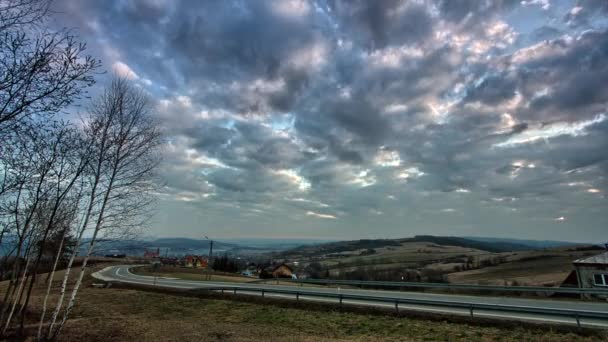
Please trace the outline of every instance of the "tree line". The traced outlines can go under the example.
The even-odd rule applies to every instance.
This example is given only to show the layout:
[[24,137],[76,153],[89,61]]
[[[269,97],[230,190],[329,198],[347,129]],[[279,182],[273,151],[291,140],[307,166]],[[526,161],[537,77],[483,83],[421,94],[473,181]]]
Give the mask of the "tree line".
[[[69,29],[50,30],[47,24],[51,16],[49,0],[9,0],[0,2],[0,251],[0,276],[9,283],[0,295],[0,339],[24,333],[25,318],[32,315],[30,300],[34,287],[43,288],[44,294],[36,336],[37,340],[56,340],[75,305],[91,255],[100,239],[122,239],[134,236],[141,230],[153,202],[152,194],[156,187],[155,170],[160,160],[161,132],[152,112],[152,103],[146,93],[126,79],[117,77],[95,97],[91,98],[89,92],[101,71],[101,62],[86,53],[86,45]],[[84,113],[77,119],[64,113],[77,108],[76,104],[83,104]],[[43,280],[40,273],[47,273]]]

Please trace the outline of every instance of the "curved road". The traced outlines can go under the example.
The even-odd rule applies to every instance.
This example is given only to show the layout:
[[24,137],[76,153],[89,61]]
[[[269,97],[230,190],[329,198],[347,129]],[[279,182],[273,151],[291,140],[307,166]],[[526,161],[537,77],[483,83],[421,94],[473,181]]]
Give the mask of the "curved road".
[[[121,265],[109,267],[93,274],[95,278],[110,282],[117,282],[183,289],[220,288],[229,289],[238,288],[239,293],[251,295],[261,295],[260,290],[296,290],[309,293],[355,295],[391,298],[430,300],[435,300],[455,303],[478,304],[489,304],[510,305],[543,309],[561,309],[597,312],[608,314],[608,303],[570,300],[526,299],[522,298],[487,296],[474,296],[430,293],[331,288],[303,286],[286,286],[257,283],[239,283],[183,280],[179,279],[137,275],[132,273],[129,269],[135,266]],[[576,318],[539,314],[535,314],[476,309],[474,315],[491,318],[572,324],[576,324]],[[418,305],[399,303],[398,308],[404,310],[416,310],[469,315],[469,310],[464,308]],[[395,304],[372,301],[344,299],[342,303],[395,308]],[[587,318],[581,319],[580,324],[586,326],[608,328],[608,319]],[[336,303],[338,299],[301,295],[297,299]],[[296,299],[295,294],[286,294],[266,293],[265,296],[292,299]],[[259,290],[255,292],[246,289]]]

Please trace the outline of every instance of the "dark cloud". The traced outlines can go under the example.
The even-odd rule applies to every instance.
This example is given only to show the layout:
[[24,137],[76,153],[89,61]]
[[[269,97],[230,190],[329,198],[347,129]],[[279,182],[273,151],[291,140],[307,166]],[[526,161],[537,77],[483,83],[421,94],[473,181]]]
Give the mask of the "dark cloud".
[[347,1],[337,0],[330,1],[330,5],[340,24],[348,30],[352,30],[352,36],[362,40],[363,46],[370,49],[381,49],[390,45],[399,45],[407,43],[418,43],[428,38],[432,31],[433,23],[426,7],[398,0],[378,1]]
[[[538,237],[555,228],[554,217],[569,216],[563,227],[585,227],[585,239],[596,237],[608,218],[597,209],[604,205],[608,188],[607,129],[608,35],[605,19],[608,8],[605,1],[557,1],[547,8],[531,7],[514,0],[361,1],[357,0],[166,1],[81,2],[63,0],[55,4],[65,15],[60,23],[77,27],[95,54],[102,56],[109,70],[119,61],[138,75],[133,80],[159,101],[158,112],[170,136],[166,162],[161,172],[167,183],[162,198],[166,203],[186,203],[208,214],[208,222],[237,231],[251,225],[252,235],[283,232],[301,236],[312,234],[344,236],[369,236],[369,226],[382,227],[381,236],[403,236],[418,233],[493,235],[506,231],[522,236]],[[308,212],[331,214],[332,218],[312,215]]]
[[543,40],[554,39],[563,34],[564,33],[560,30],[556,28],[549,26],[541,26],[533,31],[531,34],[531,41],[535,42],[541,40]]
[[483,0],[479,1],[473,0],[441,0],[437,3],[443,17],[447,20],[458,23],[467,20],[467,25],[471,25],[480,20],[487,20],[499,14],[507,12],[513,8],[519,1],[513,0]]
[[583,27],[593,25],[592,20],[597,17],[604,15],[608,13],[608,2],[601,0],[578,0],[575,5],[564,17],[564,19],[569,26],[578,27]]
[[516,84],[515,80],[505,75],[493,75],[485,78],[482,82],[468,90],[467,95],[464,100],[467,101],[480,101],[486,104],[495,105],[512,98],[515,96]]

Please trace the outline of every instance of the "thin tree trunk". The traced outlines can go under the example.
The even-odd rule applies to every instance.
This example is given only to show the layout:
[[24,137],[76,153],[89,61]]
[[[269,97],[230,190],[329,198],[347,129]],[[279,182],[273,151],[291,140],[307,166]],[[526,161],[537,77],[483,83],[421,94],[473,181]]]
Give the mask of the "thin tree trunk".
[[71,255],[67,265],[61,285],[59,297],[57,303],[50,320],[48,329],[47,336],[50,336],[54,325],[60,312],[67,289],[67,285],[72,266],[76,257],[78,253],[78,249],[83,235],[84,229],[82,229],[80,233],[76,242],[76,247],[74,251]]
[[70,274],[73,264],[78,253],[78,250],[87,226],[91,217],[95,202],[96,192],[99,182],[100,177],[96,175],[89,200],[89,204],[76,242],[76,246],[73,253],[71,255],[63,278],[59,296],[56,306],[51,318],[48,331],[47,336],[51,336],[55,324],[62,307],[66,292]]
[[[97,229],[94,234],[82,264],[81,269],[77,281],[72,290],[71,296],[69,301],[67,305],[63,316],[60,323],[50,337],[50,340],[54,340],[58,336],[66,321],[75,303],[76,297],[79,289],[82,283],[86,271],[86,267],[89,258],[92,252],[97,234]],[[49,330],[53,328],[51,326]]]
[[[15,296],[16,297],[15,299],[19,298],[21,295],[24,285],[26,281],[27,272],[27,268],[29,265],[30,258],[28,257],[26,260],[26,262],[21,282],[20,283],[18,290]],[[8,328],[12,319],[13,314],[15,310],[18,300],[14,300],[10,311],[9,312],[9,316],[7,317],[5,325],[2,331],[2,335],[5,335],[6,331]]]
[[[44,251],[46,239],[47,239],[50,228],[47,228],[42,239],[42,243],[39,251],[37,254],[36,259],[34,264],[28,289],[26,294],[25,301],[19,313],[21,317],[20,322],[20,330],[22,334],[24,328],[25,314],[25,309],[29,304],[29,302],[34,283],[36,282],[38,269],[42,255]],[[52,217],[50,221],[52,223]]]
[[21,272],[20,263],[21,265],[21,255],[20,257],[22,251],[23,243],[24,238],[20,236],[18,244],[16,257],[14,263],[10,281],[8,289],[1,307],[0,320],[0,325],[4,320],[5,316],[8,312],[10,305],[9,299],[13,294],[15,290],[15,287],[18,282],[18,276]]
[[50,275],[49,281],[48,281],[46,293],[44,298],[42,311],[38,331],[37,336],[37,340],[41,340],[42,328],[46,312],[48,299],[50,294],[54,277],[55,272],[59,261],[62,254],[63,245],[67,229],[64,230],[59,246],[57,253]]
[[76,283],[72,291],[71,297],[65,310],[64,315],[58,327],[51,337],[51,339],[55,339],[59,334],[67,319],[74,305],[78,291],[82,283],[87,264],[94,247],[97,236],[102,226],[105,210],[108,203],[116,175],[116,164],[110,178],[99,213],[97,217],[96,223],[92,239],[91,240],[86,254]]

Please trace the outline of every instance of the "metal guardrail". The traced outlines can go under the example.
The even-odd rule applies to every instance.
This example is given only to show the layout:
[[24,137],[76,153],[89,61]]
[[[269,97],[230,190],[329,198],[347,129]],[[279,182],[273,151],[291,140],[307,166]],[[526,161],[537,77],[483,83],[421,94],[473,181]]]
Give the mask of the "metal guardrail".
[[[608,325],[608,310],[604,311],[565,309],[502,304],[495,304],[464,302],[436,299],[423,299],[392,297],[388,291],[385,296],[364,295],[348,293],[316,292],[311,290],[262,288],[234,285],[227,286],[215,286],[194,289],[200,291],[231,292],[235,294],[260,293],[263,298],[267,294],[281,294],[294,296],[298,302],[303,297],[331,298],[336,300],[336,304],[342,305],[345,300],[393,304],[396,312],[399,312],[399,305],[403,304],[460,309],[467,310],[470,317],[479,316],[485,316],[479,313],[480,310],[499,312],[542,315],[555,317],[570,318],[574,319],[579,327],[581,326],[581,319],[597,319],[605,321]],[[121,283],[121,280],[103,277],[105,281]],[[424,285],[429,283],[414,283],[413,284]],[[452,284],[431,284],[434,285],[454,285]],[[372,282],[375,285],[380,282]],[[97,279],[99,274],[94,275]],[[130,280],[126,283],[133,283]],[[143,283],[142,285],[152,285]],[[370,282],[363,282],[369,284]],[[401,285],[404,283],[397,283]]]
[[221,292],[224,293],[229,292],[236,295],[239,291],[243,294],[254,292],[261,293],[262,298],[267,294],[282,294],[293,295],[298,302],[301,297],[333,298],[341,306],[345,300],[353,300],[369,302],[386,303],[394,304],[395,311],[399,313],[399,305],[404,304],[450,308],[463,309],[468,310],[470,317],[475,317],[475,311],[483,310],[490,311],[544,315],[571,318],[576,320],[577,326],[581,327],[581,319],[590,319],[588,318],[607,320],[608,324],[608,312],[583,310],[548,308],[500,304],[471,303],[429,299],[419,299],[364,295],[337,293],[320,292],[280,289],[256,288],[236,286],[228,286],[224,287],[216,287],[200,288],[196,290]]
[[[438,289],[453,289],[475,291],[513,292],[542,293],[552,294],[557,293],[596,295],[608,296],[608,289],[584,288],[550,287],[514,286],[480,285],[441,283],[405,282],[362,281],[348,280],[314,279],[301,279],[296,280],[290,279],[278,279],[281,281],[290,282],[300,284],[341,285],[364,287],[384,287],[407,288]],[[266,281],[272,281],[277,279],[266,279]]]

